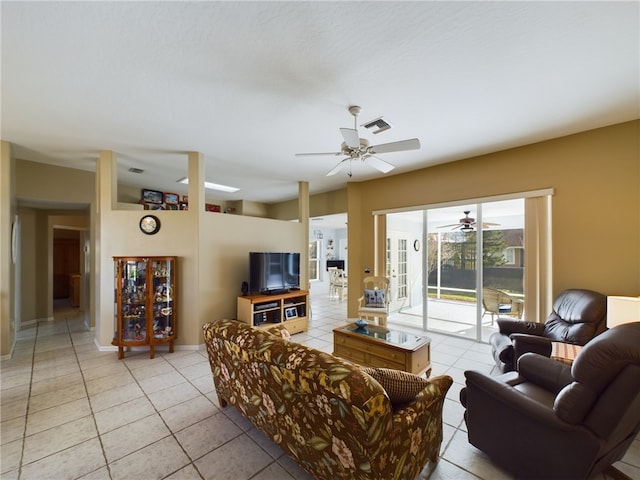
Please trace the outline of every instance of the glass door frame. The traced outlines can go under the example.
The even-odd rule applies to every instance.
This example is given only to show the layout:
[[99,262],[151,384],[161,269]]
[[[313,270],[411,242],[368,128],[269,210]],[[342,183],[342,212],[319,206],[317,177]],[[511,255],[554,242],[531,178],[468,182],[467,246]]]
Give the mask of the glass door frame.
[[[426,225],[428,211],[446,207],[462,207],[466,205],[498,202],[513,199],[520,199],[524,201],[523,213],[524,221],[523,230],[526,229],[525,240],[530,247],[523,252],[524,263],[532,272],[524,274],[523,291],[527,292],[524,304],[525,311],[529,310],[532,317],[541,310],[548,309],[551,285],[551,204],[553,188],[505,195],[428,205],[377,211],[373,211],[376,236],[379,241],[375,247],[376,258],[383,262],[386,258],[386,252],[381,252],[378,247],[386,237],[387,214],[422,211],[423,218],[422,223]],[[477,321],[475,325],[475,338],[480,340],[482,332],[482,317],[483,309],[481,300],[482,290],[478,289],[478,297],[475,307]],[[425,226],[419,243],[423,252],[428,248],[427,230]],[[429,326],[428,322],[427,307],[423,301],[422,328],[426,330]],[[485,273],[483,269],[476,269],[476,285],[483,285]],[[476,251],[483,251],[483,235],[476,235]],[[421,261],[422,279],[427,278],[427,261]],[[480,207],[475,217],[478,224],[483,223],[483,213]],[[427,298],[427,282],[422,281],[422,299]],[[385,271],[386,266],[382,266],[381,271]]]

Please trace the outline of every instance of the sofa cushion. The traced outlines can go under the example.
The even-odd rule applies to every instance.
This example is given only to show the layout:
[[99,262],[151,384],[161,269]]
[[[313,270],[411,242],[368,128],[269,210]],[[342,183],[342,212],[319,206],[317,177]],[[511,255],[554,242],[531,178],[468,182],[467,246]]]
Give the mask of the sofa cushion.
[[365,307],[376,307],[381,308],[385,307],[385,294],[384,290],[375,289],[364,289],[365,303]]
[[386,392],[392,404],[405,403],[414,400],[417,394],[430,384],[427,379],[408,372],[385,368],[362,367],[362,371],[375,379],[383,388]]

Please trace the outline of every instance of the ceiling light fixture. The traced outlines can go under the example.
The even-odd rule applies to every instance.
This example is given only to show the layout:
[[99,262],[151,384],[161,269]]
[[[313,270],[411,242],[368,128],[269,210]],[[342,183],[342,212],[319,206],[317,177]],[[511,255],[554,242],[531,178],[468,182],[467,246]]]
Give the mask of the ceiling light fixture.
[[[205,188],[209,189],[232,193],[239,191],[239,188],[224,185],[206,181],[204,183]],[[188,176],[178,180],[178,183],[188,184],[189,182]]]

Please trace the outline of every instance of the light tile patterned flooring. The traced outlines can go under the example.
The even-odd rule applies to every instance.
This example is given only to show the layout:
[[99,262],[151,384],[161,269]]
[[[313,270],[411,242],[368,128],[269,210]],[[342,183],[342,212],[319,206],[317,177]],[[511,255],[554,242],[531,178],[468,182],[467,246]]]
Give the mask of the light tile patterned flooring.
[[[205,351],[180,351],[170,354],[159,347],[154,360],[149,359],[147,350],[127,352],[124,360],[118,360],[116,352],[98,352],[93,333],[87,332],[73,309],[59,309],[52,322],[42,322],[20,332],[13,358],[2,362],[1,379],[1,478],[5,480],[114,479],[140,480],[157,479],[280,480],[311,478],[284,453],[231,407],[219,408]],[[444,435],[440,461],[420,475],[420,479],[510,479],[467,441],[462,408],[458,400],[465,368],[491,372],[492,362],[488,345],[431,333],[433,375],[446,374],[453,376],[455,383],[448,393],[444,409]],[[345,323],[346,305],[323,297],[312,298],[312,315],[309,332],[293,336],[294,340],[330,353],[332,349],[332,328]],[[617,465],[633,478],[640,478],[640,440],[636,440],[624,460]]]

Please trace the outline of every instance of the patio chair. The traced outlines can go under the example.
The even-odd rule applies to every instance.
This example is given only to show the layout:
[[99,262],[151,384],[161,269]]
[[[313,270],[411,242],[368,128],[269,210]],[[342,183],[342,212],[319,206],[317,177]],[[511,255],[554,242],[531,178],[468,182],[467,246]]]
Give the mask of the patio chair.
[[483,317],[487,314],[491,314],[491,325],[493,325],[496,316],[498,317],[506,315],[521,318],[523,304],[521,300],[513,298],[507,293],[501,290],[492,288],[483,288],[482,301],[484,310]]

